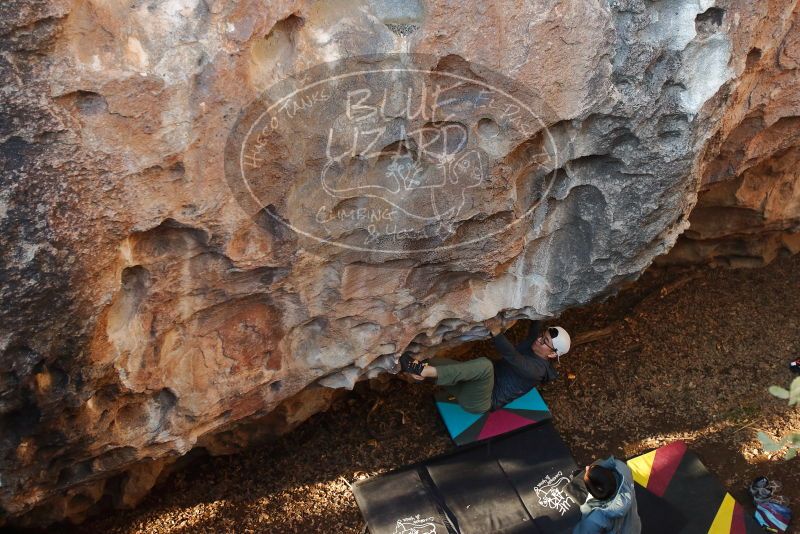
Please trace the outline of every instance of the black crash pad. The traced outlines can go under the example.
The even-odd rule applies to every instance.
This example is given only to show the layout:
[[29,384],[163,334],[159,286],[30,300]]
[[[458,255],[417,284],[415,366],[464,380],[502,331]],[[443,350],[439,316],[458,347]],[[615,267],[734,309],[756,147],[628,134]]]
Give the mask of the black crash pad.
[[538,532],[530,527],[533,519],[521,501],[515,489],[491,452],[485,448],[477,448],[430,463],[426,467],[437,490],[443,499],[448,510],[453,514],[454,522],[463,534],[491,532]]
[[416,532],[420,534],[449,534],[445,523],[446,519],[441,509],[436,503],[436,497],[420,477],[420,472],[416,469],[407,469],[371,478],[357,485],[354,491],[357,502],[372,533],[394,533]]
[[570,531],[580,518],[579,505],[585,495],[585,490],[571,481],[571,474],[577,467],[570,453],[551,423],[547,422],[510,435],[505,435],[468,449],[462,449],[417,465],[358,483],[353,489],[371,534],[396,534],[412,531],[412,520],[418,521],[417,531],[433,534],[447,531],[448,523],[463,534],[516,533],[545,534]]
[[577,468],[570,451],[553,426],[548,423],[521,433],[513,439],[504,440],[494,443],[493,447],[499,463],[515,488],[530,514],[534,517],[537,528],[543,534],[570,532],[572,528],[580,519],[579,505],[585,501],[587,493],[582,481],[582,471],[574,483],[571,475]]

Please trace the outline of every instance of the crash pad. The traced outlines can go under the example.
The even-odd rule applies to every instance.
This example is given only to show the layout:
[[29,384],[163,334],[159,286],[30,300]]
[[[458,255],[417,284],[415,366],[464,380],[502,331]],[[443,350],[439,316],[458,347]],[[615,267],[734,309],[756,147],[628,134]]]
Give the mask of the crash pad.
[[[521,432],[510,435],[510,439],[499,439],[491,442],[491,447],[499,463],[509,480],[515,487],[520,498],[532,516],[539,532],[543,534],[552,534],[570,531],[580,518],[579,506],[584,502],[587,492],[582,480],[583,471],[579,470],[568,447],[563,441],[552,424],[548,422],[538,426],[530,427]],[[573,479],[574,471],[579,471],[577,478]]]
[[[498,436],[384,475],[354,484],[353,491],[371,534],[488,534],[492,533],[569,534],[580,519],[580,507],[587,495],[579,470],[569,450],[549,420],[540,424]],[[762,530],[682,441],[678,441],[627,461],[635,480],[638,510],[644,534],[760,534]]]
[[[637,486],[637,501],[644,532],[659,534],[701,533],[716,534],[755,534],[763,532],[741,505],[724,489],[722,485],[706,468],[695,454],[689,450],[683,441],[677,441],[631,459],[627,462],[632,471]],[[672,509],[671,514],[663,514],[666,505]],[[677,517],[680,524],[674,524]],[[673,524],[668,524],[672,518]]]
[[428,534],[448,534],[446,518],[431,489],[421,478],[419,469],[405,469],[369,479],[355,486],[354,491],[357,503],[372,533],[384,533],[401,534],[405,533]]
[[547,420],[552,417],[548,407],[535,387],[529,392],[500,408],[483,414],[476,414],[465,411],[458,403],[455,398],[442,390],[436,392],[436,405],[450,436],[457,445],[466,445],[474,442],[488,439],[528,426]]
[[528,427],[518,432],[497,437],[477,444],[377,478],[384,481],[379,485],[372,479],[355,484],[353,489],[371,534],[391,534],[412,532],[412,526],[419,531],[440,534],[448,529],[465,534],[514,533],[546,534],[570,531],[580,518],[579,505],[585,495],[582,485],[574,483],[571,476],[577,467],[568,449],[550,422]]

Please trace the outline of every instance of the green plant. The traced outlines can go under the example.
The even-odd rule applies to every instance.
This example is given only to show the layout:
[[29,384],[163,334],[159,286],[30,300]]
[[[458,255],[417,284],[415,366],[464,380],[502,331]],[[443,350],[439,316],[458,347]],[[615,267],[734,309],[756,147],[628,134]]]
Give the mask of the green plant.
[[[800,433],[796,432],[790,432],[777,441],[773,440],[763,432],[759,431],[757,436],[766,452],[777,452],[786,447],[787,449],[784,456],[787,460],[796,457],[800,448]],[[790,406],[795,405],[800,406],[800,377],[796,377],[792,382],[788,390],[778,386],[770,386],[769,391],[772,395],[781,399],[787,399]]]

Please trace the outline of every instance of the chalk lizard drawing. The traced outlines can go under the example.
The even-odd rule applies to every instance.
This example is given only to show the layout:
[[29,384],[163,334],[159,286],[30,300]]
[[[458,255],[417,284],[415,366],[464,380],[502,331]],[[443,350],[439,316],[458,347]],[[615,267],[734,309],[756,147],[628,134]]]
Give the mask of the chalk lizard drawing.
[[577,504],[571,496],[567,494],[564,488],[569,484],[569,479],[562,475],[562,471],[558,471],[555,475],[545,477],[534,489],[539,501],[539,505],[559,511],[562,516],[570,509],[571,504]]
[[[472,205],[471,189],[479,187],[486,181],[486,162],[480,150],[467,147],[467,135],[465,131],[460,137],[455,135],[457,146],[446,145],[438,152],[422,149],[412,154],[399,148],[405,144],[399,144],[395,153],[373,152],[354,157],[355,147],[336,156],[326,150],[326,161],[320,173],[320,181],[323,188],[330,196],[340,199],[363,198],[373,198],[382,200],[407,217],[426,223],[439,223],[448,234],[453,232],[451,225],[464,208]],[[403,137],[407,144],[417,146],[411,139]],[[437,128],[425,128],[439,135]],[[334,133],[329,132],[329,145]]]

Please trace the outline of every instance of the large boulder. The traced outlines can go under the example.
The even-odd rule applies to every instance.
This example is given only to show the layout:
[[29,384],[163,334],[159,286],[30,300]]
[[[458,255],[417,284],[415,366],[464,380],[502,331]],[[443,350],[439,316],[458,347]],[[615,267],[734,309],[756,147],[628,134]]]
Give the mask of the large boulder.
[[[712,211],[694,213],[700,238],[721,239],[732,231],[790,231],[797,214],[797,42],[795,1],[573,0],[540,2],[357,1],[128,1],[7,0],[0,5],[0,70],[2,78],[0,225],[0,522],[38,526],[65,518],[78,521],[102,505],[134,506],[175,460],[197,447],[221,454],[294,427],[359,380],[393,370],[395,358],[406,348],[421,353],[487,335],[483,321],[552,317],[635,278],[684,231],[701,187]],[[713,254],[695,250],[676,261],[734,254],[718,247]],[[720,221],[743,207],[751,213],[741,219]]]
[[774,35],[766,34],[752,42],[752,47],[747,53],[744,71],[739,74],[738,83],[732,86],[727,108],[718,129],[707,145],[700,168],[701,186],[697,204],[689,217],[690,227],[680,238],[669,254],[658,259],[659,263],[699,263],[712,262],[725,266],[742,267],[759,266],[770,262],[779,254],[793,254],[800,251],[800,100],[800,23],[796,10],[790,28],[777,47],[772,45]]

